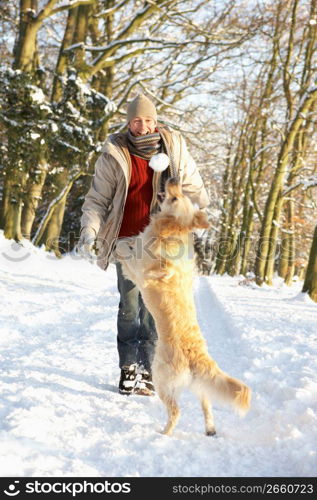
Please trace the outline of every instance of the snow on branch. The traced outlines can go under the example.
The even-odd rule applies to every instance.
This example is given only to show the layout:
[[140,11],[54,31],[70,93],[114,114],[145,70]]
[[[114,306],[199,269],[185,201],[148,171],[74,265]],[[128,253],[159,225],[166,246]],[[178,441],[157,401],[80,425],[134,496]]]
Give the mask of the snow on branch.
[[273,143],[266,145],[267,146],[261,148],[257,151],[253,157],[253,160],[255,160],[259,155],[265,151],[278,145],[278,143]]
[[[164,49],[169,48],[169,45],[154,47],[143,47],[123,54],[123,55],[116,57],[106,57],[102,56],[102,57],[96,59],[91,67],[91,76],[106,67],[111,67],[120,63],[130,58],[135,57],[146,52],[159,52]],[[174,47],[173,43],[170,47]]]
[[[120,48],[125,45],[131,45],[135,43],[147,43],[160,44],[159,49],[164,48],[170,48],[177,47],[193,43],[190,41],[186,41],[181,42],[160,40],[148,38],[143,38],[141,39],[131,39],[119,41],[115,41],[105,46],[97,47],[86,45],[82,42],[77,43],[69,46],[64,49],[64,53],[66,53],[76,49],[81,48],[87,51],[94,52],[105,52],[100,57],[100,55],[94,60],[92,64],[94,65],[102,59],[106,59],[108,53],[112,53],[114,49]],[[157,50],[157,48],[154,49]]]
[[[58,7],[54,9],[53,8],[56,2],[56,0],[51,0],[48,5],[44,7],[40,13],[42,16],[41,20],[61,12],[76,8],[77,7],[85,5],[90,5],[96,2],[96,0],[69,0],[69,2]],[[49,8],[49,4],[54,4],[50,7]]]
[[116,36],[117,40],[121,40],[125,38],[138,29],[144,21],[150,17],[150,15],[157,11],[160,11],[163,7],[170,8],[179,1],[177,0],[167,0],[166,2],[158,1],[148,1],[144,3],[144,7],[136,13],[133,18]]
[[[194,43],[191,41],[185,40],[181,42],[169,40],[154,39],[149,37],[147,38],[129,39],[117,41],[111,43],[106,46],[96,47],[86,45],[82,45],[84,49],[91,52],[102,52],[110,50],[114,48],[119,47],[130,44],[139,43],[149,43],[165,45],[169,47],[177,46],[181,45],[181,46],[190,44]],[[75,46],[71,46],[64,50],[70,50]],[[80,44],[75,44],[78,45]]]
[[129,3],[130,0],[122,0],[122,1],[110,8],[106,9],[99,13],[94,15],[95,18],[98,18],[105,17],[114,12],[115,12],[125,5],[125,4]]
[[304,190],[306,190],[310,188],[315,187],[317,186],[317,176],[312,176],[302,179],[296,184],[287,188],[282,194],[283,198],[284,197],[294,190],[301,186],[302,186]]
[[[147,77],[149,78],[143,78],[142,80],[138,80],[134,81],[128,85],[128,86],[125,90],[125,91],[121,96],[121,98],[118,104],[117,103],[117,108],[119,112],[122,105],[126,103],[127,97],[130,93],[133,87],[137,86],[138,85],[143,81],[147,80],[151,80],[151,77]],[[125,112],[121,113],[124,115],[127,113]]]
[[304,93],[302,97],[298,106],[298,110],[296,115],[293,120],[290,120],[288,126],[288,132],[290,133],[292,129],[298,128],[298,124],[303,122],[307,117],[307,113],[309,112],[312,105],[317,99],[317,86],[312,86]]
[[183,115],[184,111],[167,102],[158,97],[155,93],[151,92],[141,81],[139,83],[140,85],[143,89],[147,93],[153,98],[160,103],[166,107],[168,107],[176,111],[178,115]]
[[41,9],[35,19],[35,22],[39,24],[46,18],[50,16],[52,12],[54,5],[59,1],[57,0],[49,0],[45,6]]

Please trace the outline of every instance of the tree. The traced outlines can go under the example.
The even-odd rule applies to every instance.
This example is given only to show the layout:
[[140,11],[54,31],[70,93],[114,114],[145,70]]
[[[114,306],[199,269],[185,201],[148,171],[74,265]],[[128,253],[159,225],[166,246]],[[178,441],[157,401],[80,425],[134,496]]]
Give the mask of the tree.
[[[258,0],[256,5],[237,0],[210,2],[206,0],[164,0],[144,2],[125,0],[23,0],[1,5],[0,31],[3,35],[0,47],[4,62],[1,69],[0,102],[1,166],[1,225],[7,237],[19,240],[26,237],[60,255],[69,232],[78,232],[81,205],[93,171],[95,160],[107,135],[124,130],[126,105],[137,92],[143,91],[155,101],[161,121],[180,131],[199,165],[211,198],[209,213],[212,227],[202,242],[198,242],[201,266],[206,271],[248,274],[256,266],[259,282],[270,282],[276,267],[287,282],[292,282],[294,272],[301,272],[307,260],[313,221],[316,212],[314,178],[316,172],[315,147],[316,99],[306,103],[314,89],[316,46],[316,0]],[[265,229],[269,239],[268,248],[254,246]],[[6,28],[17,32],[14,50]],[[263,250],[264,268],[260,269],[259,255]]]
[[317,225],[314,232],[313,239],[310,251],[309,260],[302,292],[308,293],[312,300],[317,301]]
[[[287,48],[286,49],[283,70],[283,86],[286,99],[286,120],[281,142],[281,146],[277,161],[277,167],[272,181],[263,216],[255,267],[256,281],[260,286],[265,280],[268,284],[272,284],[279,226],[284,199],[283,193],[285,180],[289,174],[288,179],[291,181],[298,167],[297,155],[302,151],[294,151],[296,144],[300,144],[299,135],[307,130],[308,125],[307,118],[313,110],[317,99],[317,91],[315,87],[310,88],[312,73],[311,66],[313,53],[317,45],[311,40],[316,40],[316,26],[314,22],[309,24],[308,33],[304,31],[305,36],[302,42],[302,48],[307,47],[303,50],[304,59],[299,66],[299,74],[301,73],[302,86],[298,88],[296,93],[292,92],[291,83],[295,79],[299,55],[294,55],[295,61],[291,70],[291,60],[293,56],[294,40],[296,31],[298,0],[293,0],[292,4],[291,23]],[[311,15],[315,17],[316,9],[316,0],[311,0]],[[290,256],[293,255],[292,245],[290,241]],[[290,208],[290,215],[293,210]]]
[[[159,0],[142,4],[123,1],[79,0],[63,4],[56,0],[21,0],[19,24],[15,43],[13,65],[14,76],[9,80],[18,98],[11,101],[11,113],[4,105],[2,117],[8,141],[4,158],[6,167],[5,184],[2,207],[5,236],[19,240],[23,237],[31,238],[37,231],[34,225],[38,210],[45,213],[45,229],[35,240],[58,253],[58,241],[63,223],[66,199],[59,194],[71,192],[67,187],[77,173],[92,171],[95,154],[110,130],[118,130],[117,123],[123,114],[122,110],[136,87],[153,96],[161,115],[167,117],[170,109],[175,113],[177,103],[208,82],[214,64],[226,59],[230,51],[236,48],[253,34],[247,22],[241,22],[235,9],[236,3],[232,0],[223,6],[216,6],[209,13],[207,1],[199,0],[194,6],[190,0]],[[44,27],[51,27],[55,19],[61,21],[59,32],[55,31],[59,46],[52,78],[41,64],[44,46],[41,34]],[[30,103],[34,94],[41,95],[40,114]],[[24,78],[29,82],[25,89],[18,96],[17,83]],[[13,115],[21,117],[19,128],[11,119]],[[50,196],[48,200],[41,200],[43,191]],[[185,113],[179,108],[176,113],[180,116]],[[255,26],[256,22],[250,16],[250,24]],[[53,60],[50,55],[49,61],[51,72]],[[196,18],[202,19],[200,25],[195,22]],[[13,162],[19,153],[19,163]],[[53,185],[51,189],[46,188],[49,182]]]

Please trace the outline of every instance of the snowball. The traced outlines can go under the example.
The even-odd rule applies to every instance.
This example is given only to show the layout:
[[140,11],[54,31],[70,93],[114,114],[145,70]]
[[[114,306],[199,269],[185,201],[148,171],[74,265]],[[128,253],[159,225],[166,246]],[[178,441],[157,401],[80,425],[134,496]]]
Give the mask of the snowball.
[[150,159],[149,165],[153,170],[157,172],[161,172],[165,170],[168,167],[169,163],[169,158],[166,154],[162,153],[158,153],[158,154],[152,156],[151,161]]

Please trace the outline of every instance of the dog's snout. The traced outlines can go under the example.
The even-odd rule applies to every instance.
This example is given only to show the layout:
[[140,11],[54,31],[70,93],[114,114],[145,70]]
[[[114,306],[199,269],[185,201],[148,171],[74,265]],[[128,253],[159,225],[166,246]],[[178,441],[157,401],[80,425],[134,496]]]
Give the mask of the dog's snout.
[[180,180],[176,177],[172,177],[174,178],[169,178],[166,182],[165,189],[166,195],[168,198],[181,196],[182,195],[182,191],[180,183]]
[[172,177],[167,180],[167,185],[170,186],[175,186],[180,184],[180,181],[178,177]]

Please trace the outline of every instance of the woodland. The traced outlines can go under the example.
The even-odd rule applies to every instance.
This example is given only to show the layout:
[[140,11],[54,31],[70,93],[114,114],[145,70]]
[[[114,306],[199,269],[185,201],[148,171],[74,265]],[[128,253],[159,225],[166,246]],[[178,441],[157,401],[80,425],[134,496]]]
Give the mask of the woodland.
[[73,250],[79,237],[81,207],[93,175],[95,162],[108,135],[126,129],[126,106],[140,91],[152,99],[157,108],[160,121],[181,132],[199,168],[211,200],[208,210],[210,229],[196,240],[197,262],[201,274],[242,275],[246,282],[271,285],[276,274],[289,286],[296,280],[303,280],[303,290],[317,303],[317,135],[317,0],[10,0],[0,0],[0,135],[0,227],[5,237],[21,243],[26,239],[60,256]]

